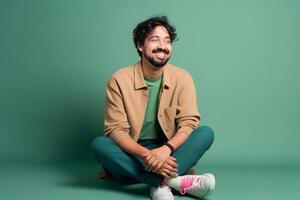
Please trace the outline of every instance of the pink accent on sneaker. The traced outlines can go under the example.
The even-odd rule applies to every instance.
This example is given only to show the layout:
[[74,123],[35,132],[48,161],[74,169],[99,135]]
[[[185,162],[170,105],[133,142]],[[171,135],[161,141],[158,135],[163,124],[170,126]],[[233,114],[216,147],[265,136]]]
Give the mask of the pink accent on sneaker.
[[202,182],[200,178],[201,177],[184,176],[181,181],[180,189],[180,193],[183,195],[188,192],[191,191],[197,190],[201,188],[202,186]]

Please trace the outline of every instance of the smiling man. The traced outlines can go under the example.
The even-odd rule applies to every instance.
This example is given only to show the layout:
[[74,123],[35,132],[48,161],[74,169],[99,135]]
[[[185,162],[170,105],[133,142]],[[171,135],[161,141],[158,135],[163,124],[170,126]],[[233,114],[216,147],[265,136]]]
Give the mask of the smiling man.
[[200,126],[200,116],[197,108],[196,93],[191,75],[185,70],[168,63],[172,53],[172,43],[176,38],[176,29],[169,24],[167,18],[163,16],[148,19],[138,24],[133,31],[134,44],[141,59],[138,63],[121,69],[112,76],[107,85],[104,126],[105,125],[104,136],[96,137],[92,143],[92,149],[96,158],[106,171],[110,173],[116,179],[132,182],[143,182],[151,187],[150,195],[153,200],[174,200],[171,188],[178,191],[183,195],[188,194],[200,198],[207,197],[215,188],[215,177],[209,173],[201,175],[186,175],[190,168],[194,166],[212,144],[214,137],[212,129],[207,126]]

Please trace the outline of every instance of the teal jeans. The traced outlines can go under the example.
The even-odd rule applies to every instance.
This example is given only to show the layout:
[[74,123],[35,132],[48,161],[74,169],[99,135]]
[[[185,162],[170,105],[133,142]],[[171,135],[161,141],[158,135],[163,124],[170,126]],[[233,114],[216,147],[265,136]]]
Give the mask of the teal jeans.
[[[111,138],[103,136],[97,136],[93,141],[91,145],[92,151],[96,159],[104,168],[108,169],[115,178],[122,180],[133,182],[140,182],[145,183],[153,187],[157,187],[163,179],[163,177],[157,174],[150,172],[146,171],[143,166],[143,159],[130,155],[121,149]],[[178,174],[181,175],[185,174],[192,167],[197,164],[198,161],[209,148],[212,144],[214,139],[214,134],[211,128],[207,126],[201,126],[194,130],[184,144],[179,147],[173,154],[172,156],[176,158],[176,161],[178,165]],[[160,147],[166,141],[150,140],[144,140],[142,141],[138,141],[139,144],[149,149]]]

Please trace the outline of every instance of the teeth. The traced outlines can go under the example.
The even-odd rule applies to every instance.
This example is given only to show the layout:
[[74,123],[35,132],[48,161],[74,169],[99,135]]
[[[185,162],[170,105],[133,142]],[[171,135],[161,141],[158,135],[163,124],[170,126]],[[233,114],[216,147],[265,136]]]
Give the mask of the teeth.
[[161,59],[165,57],[165,53],[161,52],[160,53],[156,53],[158,58],[162,58]]

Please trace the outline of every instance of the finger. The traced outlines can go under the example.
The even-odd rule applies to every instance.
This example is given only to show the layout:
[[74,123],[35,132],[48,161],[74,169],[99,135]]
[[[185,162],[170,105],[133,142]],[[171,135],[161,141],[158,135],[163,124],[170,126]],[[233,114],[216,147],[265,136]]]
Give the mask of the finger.
[[161,175],[165,178],[169,178],[169,177],[166,173],[162,172]]
[[171,171],[177,173],[178,172],[178,168],[176,168],[176,165],[172,164],[174,165],[167,163],[169,162],[165,163],[164,164],[162,167],[162,168],[166,168]]
[[167,170],[159,170],[159,173],[157,174],[159,174],[166,178],[167,177],[169,177],[168,172]]
[[174,161],[176,161],[176,158],[172,156],[170,156],[170,160],[171,159]]
[[170,177],[177,177],[178,175],[178,173],[172,172],[170,173]]
[[145,160],[144,163],[144,167],[147,172],[149,167],[149,162]]
[[167,164],[169,163],[165,163],[162,168],[165,169],[169,169],[167,170],[177,172],[177,168],[173,167],[174,166]]
[[146,159],[145,157],[144,164],[145,169],[148,169],[149,165],[149,162],[152,158],[152,156],[148,156]]
[[153,161],[154,163],[156,159],[157,158],[153,157],[146,163],[147,165],[146,166],[146,170],[149,171],[150,171],[150,166],[151,168]]
[[168,161],[167,159],[167,164],[168,164],[175,168],[178,168],[178,164],[174,161],[170,159]]
[[154,171],[158,171],[163,165],[164,163],[163,162],[159,162],[156,166],[154,170]]
[[169,176],[174,177],[178,176],[178,174],[167,169],[165,169],[161,172],[163,172]]
[[168,170],[169,175],[170,173],[177,174],[178,173],[177,169],[174,168],[170,166],[169,168],[165,168],[162,170]]
[[177,177],[178,176],[177,172],[175,172],[169,171],[167,174],[172,177]]
[[156,167],[160,162],[159,160],[154,160],[154,162],[149,166],[149,170],[153,172]]
[[154,156],[150,153],[145,157],[145,161],[147,161],[147,162]]
[[149,171],[149,165],[150,167],[149,163],[145,163],[145,165],[144,166],[146,171]]

